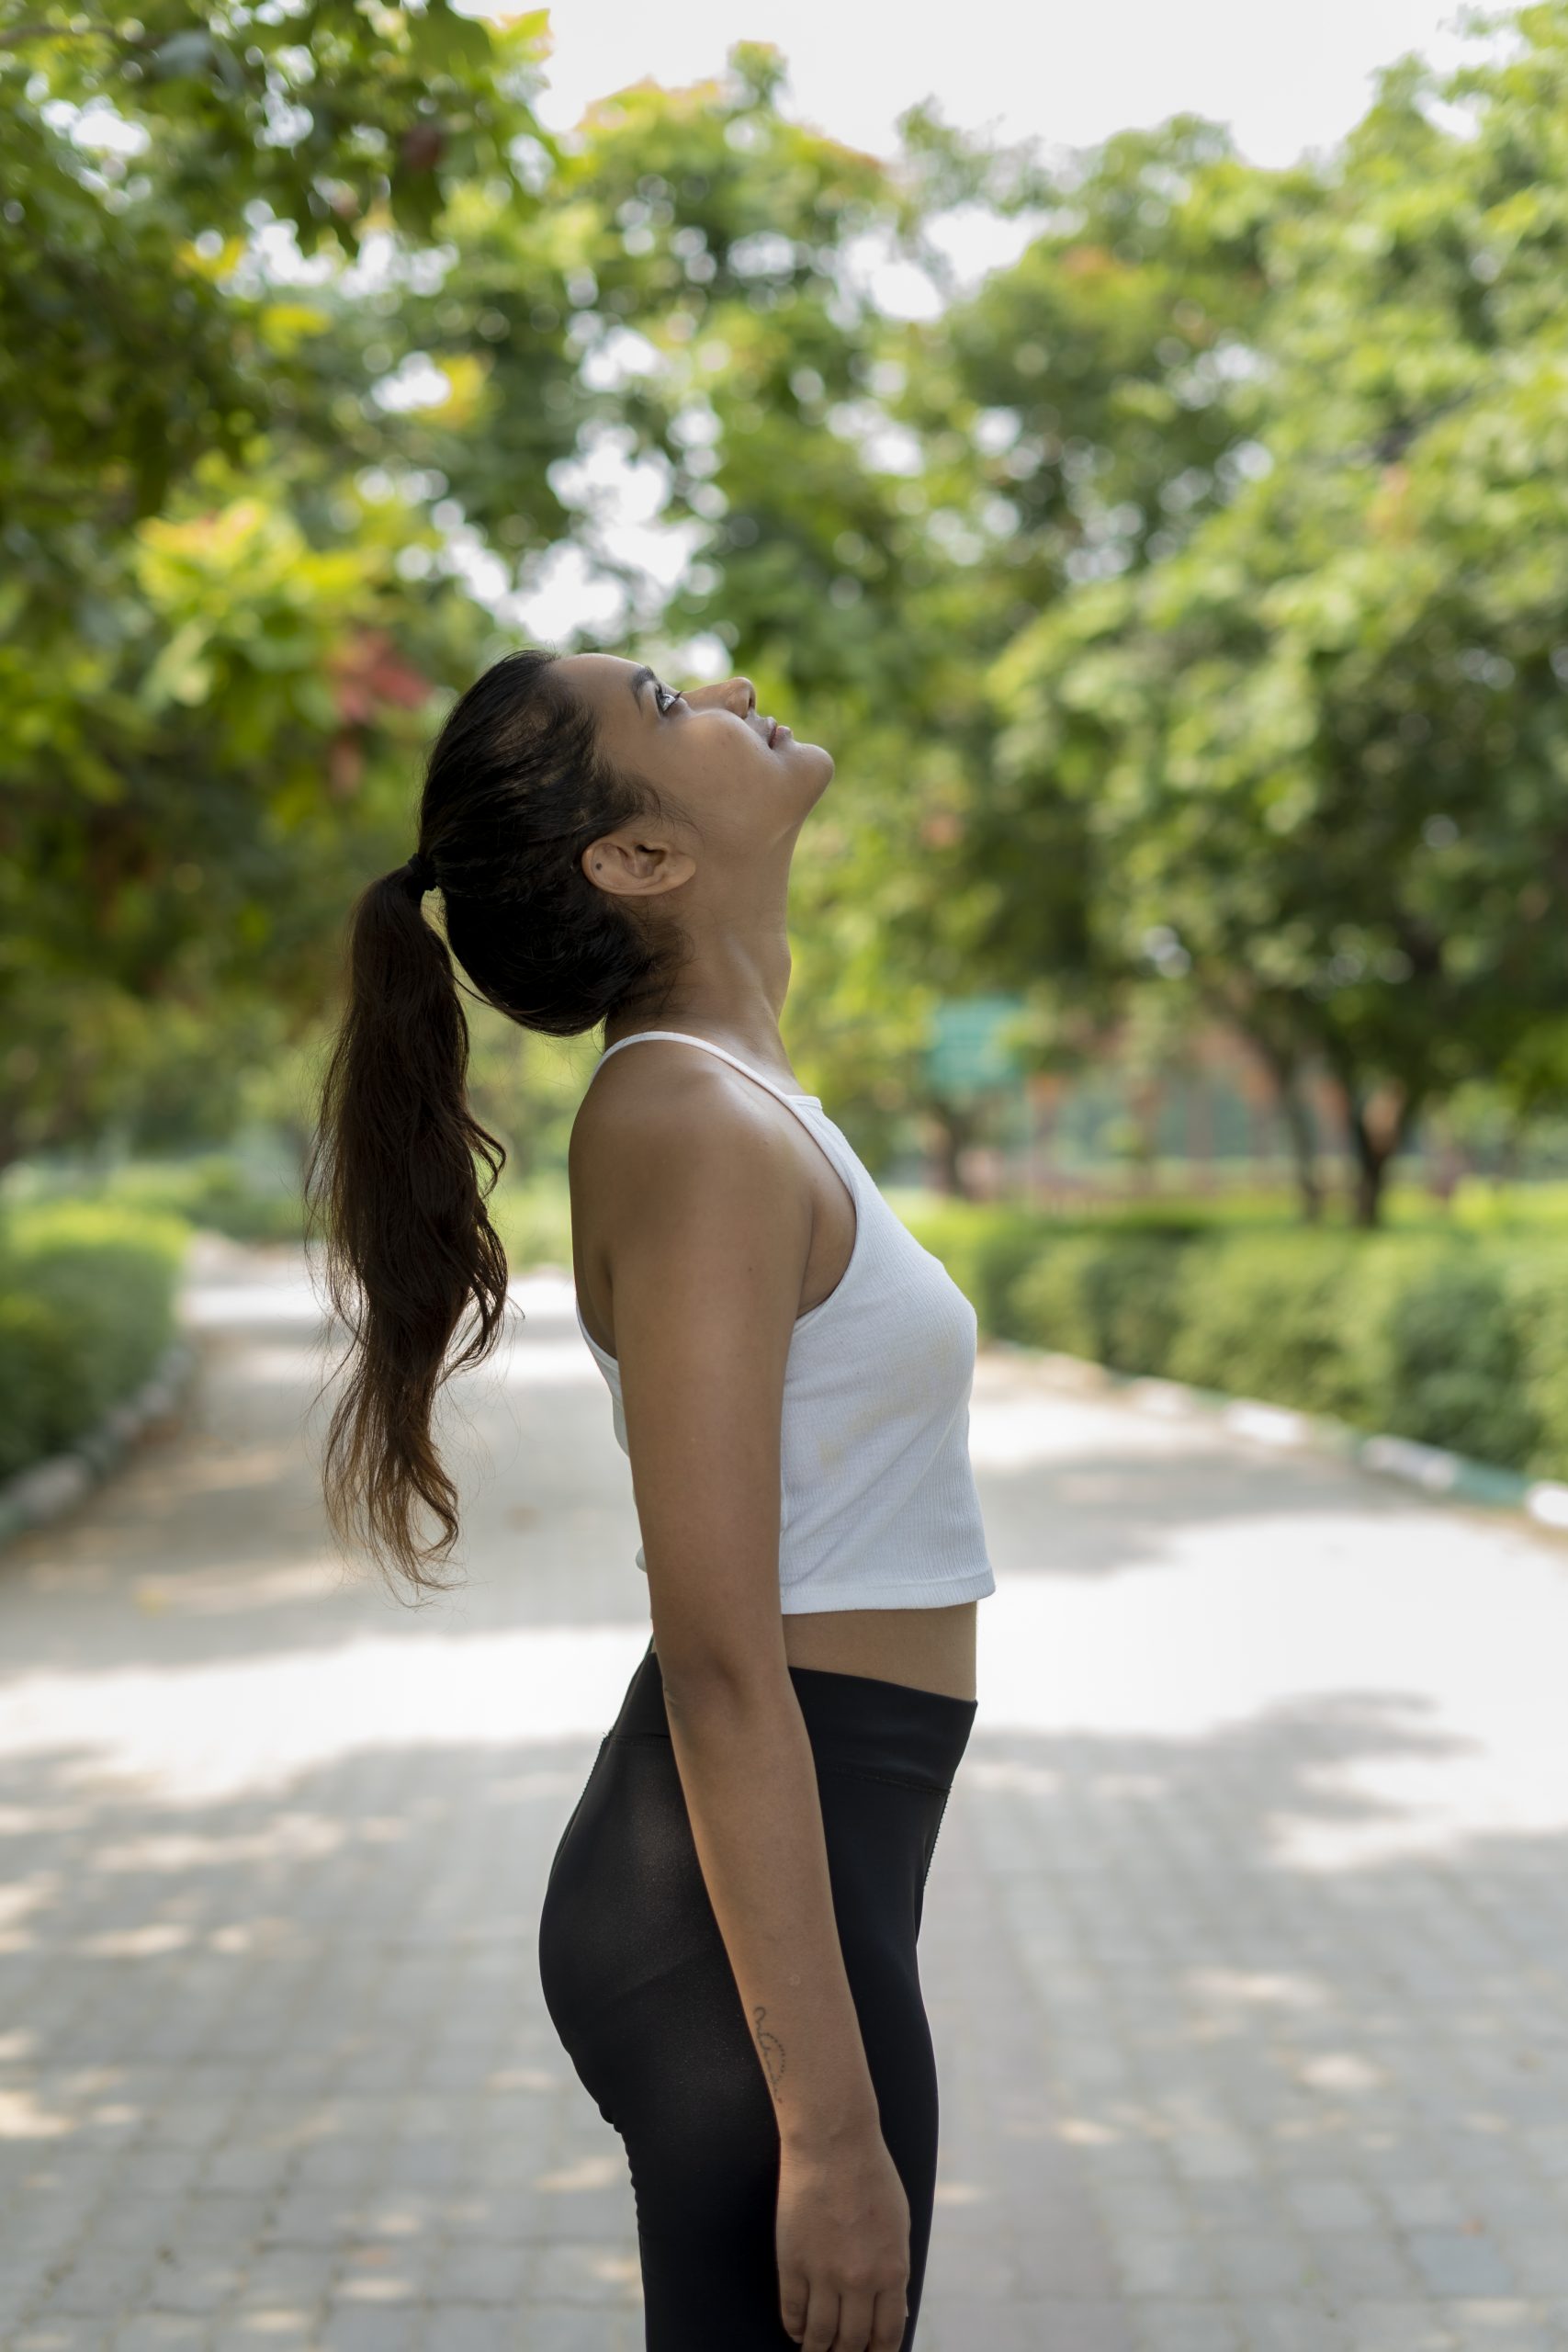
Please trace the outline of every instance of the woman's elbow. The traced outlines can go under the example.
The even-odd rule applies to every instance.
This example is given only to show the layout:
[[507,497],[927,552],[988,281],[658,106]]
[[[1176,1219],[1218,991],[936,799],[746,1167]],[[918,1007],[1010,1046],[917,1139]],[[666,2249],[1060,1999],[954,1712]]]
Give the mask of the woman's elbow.
[[769,1611],[727,1609],[714,1601],[694,1608],[687,1595],[674,1607],[661,1610],[656,1596],[653,1611],[655,1645],[664,1690],[688,1713],[741,1712],[775,1702],[791,1689],[776,1593]]

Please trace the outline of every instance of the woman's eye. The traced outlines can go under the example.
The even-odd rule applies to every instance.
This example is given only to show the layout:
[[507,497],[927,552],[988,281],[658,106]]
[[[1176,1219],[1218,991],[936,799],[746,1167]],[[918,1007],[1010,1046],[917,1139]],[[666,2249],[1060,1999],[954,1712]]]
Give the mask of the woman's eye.
[[664,715],[683,698],[679,692],[659,682],[656,685],[656,702],[660,715]]

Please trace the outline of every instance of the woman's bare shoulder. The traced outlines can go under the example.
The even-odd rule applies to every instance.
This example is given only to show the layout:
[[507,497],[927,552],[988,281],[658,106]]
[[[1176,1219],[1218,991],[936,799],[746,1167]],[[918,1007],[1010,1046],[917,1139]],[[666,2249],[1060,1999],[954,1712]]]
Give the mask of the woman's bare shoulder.
[[645,1180],[657,1169],[665,1177],[679,1174],[682,1146],[711,1136],[738,1141],[787,1138],[787,1114],[772,1097],[716,1057],[677,1049],[660,1053],[657,1043],[615,1057],[596,1074],[579,1105],[568,1148],[575,1170]]
[[783,1105],[713,1057],[674,1053],[660,1057],[649,1047],[617,1057],[596,1074],[576,1114],[569,1143],[569,1177],[580,1263],[595,1274],[629,1242],[708,1214],[743,1221],[749,1199],[775,1219],[782,1207],[795,1206],[809,1243],[810,1197]]

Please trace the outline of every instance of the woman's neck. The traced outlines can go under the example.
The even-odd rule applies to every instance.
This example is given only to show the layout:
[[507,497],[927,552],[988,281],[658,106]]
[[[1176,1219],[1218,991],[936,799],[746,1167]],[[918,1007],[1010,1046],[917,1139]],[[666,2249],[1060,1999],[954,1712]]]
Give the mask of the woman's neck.
[[678,987],[663,1002],[619,1007],[605,1023],[604,1046],[649,1028],[670,1028],[699,1035],[763,1064],[786,1060],[779,1023],[791,977],[787,937],[779,943],[778,955],[732,951],[705,970],[706,957],[699,957],[681,974]]

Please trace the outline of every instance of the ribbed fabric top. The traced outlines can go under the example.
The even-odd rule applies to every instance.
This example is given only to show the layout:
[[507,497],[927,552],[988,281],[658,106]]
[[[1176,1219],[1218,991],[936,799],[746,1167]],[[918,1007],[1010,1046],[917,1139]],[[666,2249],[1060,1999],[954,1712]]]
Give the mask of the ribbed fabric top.
[[[897,1217],[818,1097],[793,1093],[710,1039],[673,1030],[649,1030],[619,1040],[602,1054],[594,1070],[622,1047],[649,1039],[677,1039],[715,1054],[784,1102],[809,1131],[852,1195],[857,1229],[848,1266],[832,1294],[795,1319],[785,1367],[781,1438],[780,1587],[783,1613],[951,1605],[995,1591],[968,1448],[969,1406],[978,1335],[976,1310],[944,1269]],[[610,1389],[615,1437],[628,1453],[618,1363],[588,1334],[578,1304],[579,1327]],[[635,1565],[647,1572],[640,1544]]]

